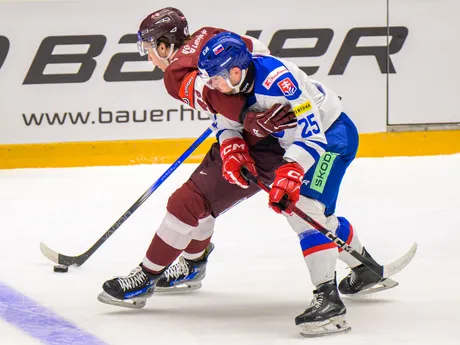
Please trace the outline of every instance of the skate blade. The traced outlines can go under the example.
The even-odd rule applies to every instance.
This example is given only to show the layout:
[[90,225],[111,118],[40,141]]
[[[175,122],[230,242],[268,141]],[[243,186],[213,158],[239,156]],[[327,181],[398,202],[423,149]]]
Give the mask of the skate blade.
[[318,322],[307,323],[300,325],[301,329],[300,334],[305,337],[310,338],[319,337],[336,334],[349,332],[351,329],[344,316],[337,316],[324,321]]
[[126,308],[139,309],[143,308],[146,304],[146,302],[147,298],[143,297],[135,298],[127,300],[120,300],[113,297],[109,295],[105,292],[101,292],[98,296],[98,301],[103,303],[106,304],[123,307]]
[[200,282],[194,282],[196,283],[180,284],[174,286],[166,287],[158,287],[160,286],[155,287],[155,294],[178,294],[196,290],[200,289],[202,287],[202,283]]
[[399,285],[399,283],[389,278],[386,278],[373,286],[369,288],[356,293],[357,294],[348,294],[345,296],[353,297],[357,297],[369,295],[378,292],[390,289],[395,287]]

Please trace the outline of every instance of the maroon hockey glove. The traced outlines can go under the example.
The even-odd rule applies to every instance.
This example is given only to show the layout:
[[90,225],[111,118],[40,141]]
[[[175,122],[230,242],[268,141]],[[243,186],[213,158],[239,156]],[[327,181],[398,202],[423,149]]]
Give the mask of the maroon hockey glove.
[[241,170],[244,165],[254,176],[258,176],[254,161],[249,154],[248,147],[245,141],[240,138],[231,138],[226,140],[221,144],[220,151],[223,163],[222,168],[223,177],[232,184],[236,184],[244,189],[248,188],[249,184],[241,174]]
[[296,115],[291,110],[290,105],[276,104],[264,112],[258,112],[248,111],[243,122],[244,129],[253,135],[260,137],[265,137],[273,133],[279,132],[286,129],[297,127]]
[[300,194],[300,189],[304,175],[304,169],[298,163],[292,162],[283,165],[275,171],[275,180],[269,194],[269,205],[275,212],[280,213],[283,211],[292,216],[292,211],[285,209],[279,204],[285,195],[287,195],[287,199],[294,204],[299,200]]

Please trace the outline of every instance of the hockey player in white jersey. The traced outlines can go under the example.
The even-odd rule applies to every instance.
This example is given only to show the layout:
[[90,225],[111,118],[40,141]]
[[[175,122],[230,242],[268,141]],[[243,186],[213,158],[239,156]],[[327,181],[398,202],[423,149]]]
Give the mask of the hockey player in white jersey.
[[[380,290],[396,286],[395,282],[390,279],[382,280],[360,262],[344,251],[338,250],[336,245],[306,222],[280,205],[281,198],[287,198],[314,219],[372,261],[371,257],[361,244],[354,229],[346,218],[335,216],[336,201],[342,179],[349,165],[355,157],[358,147],[358,132],[352,121],[342,110],[340,98],[326,86],[311,79],[293,63],[265,55],[251,55],[239,37],[231,33],[220,33],[203,46],[198,65],[201,77],[208,87],[227,93],[245,93],[248,98],[247,108],[252,111],[267,109],[276,103],[290,104],[297,117],[297,127],[273,134],[285,149],[284,164],[278,170],[269,197],[269,205],[275,212],[287,214],[288,223],[298,235],[305,260],[310,272],[312,282],[316,287],[311,305],[294,320],[302,328],[301,333],[306,336],[314,336],[332,333],[345,332],[351,329],[345,319],[346,309],[337,290],[346,295],[352,295],[376,287]],[[215,120],[218,139],[222,146],[232,140],[234,151],[244,147],[241,132],[241,124],[216,115]],[[338,256],[351,268],[349,275],[342,280],[337,288],[335,269]],[[234,179],[233,183],[244,184],[244,179],[241,175],[242,164],[227,178]],[[260,122],[260,131],[264,131],[264,124]]]

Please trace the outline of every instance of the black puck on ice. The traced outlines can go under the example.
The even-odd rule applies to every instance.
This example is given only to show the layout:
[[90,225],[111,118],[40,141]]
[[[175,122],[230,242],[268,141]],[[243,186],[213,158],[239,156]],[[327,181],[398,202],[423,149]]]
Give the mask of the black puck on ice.
[[55,265],[53,268],[54,272],[64,273],[68,272],[68,267],[64,265]]

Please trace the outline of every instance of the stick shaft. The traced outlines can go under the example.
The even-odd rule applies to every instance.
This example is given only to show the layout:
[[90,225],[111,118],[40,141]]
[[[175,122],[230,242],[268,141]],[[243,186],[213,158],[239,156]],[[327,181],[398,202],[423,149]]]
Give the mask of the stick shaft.
[[[289,201],[283,200],[280,204],[290,210],[295,214],[304,220],[317,230],[320,232],[337,245],[337,247],[341,248],[359,261],[374,272],[374,273],[383,278],[383,266],[374,263],[355,250],[344,241],[330,231],[301,210]],[[268,193],[270,193],[271,188],[263,182],[258,178],[249,173],[245,168],[242,173],[248,180],[256,184],[263,190]]]
[[126,211],[86,252],[78,256],[73,257],[59,254],[58,258],[59,264],[70,266],[72,265],[81,266],[121,225],[145,202],[166,179],[190,156],[204,141],[212,132],[212,128],[207,128],[183,154],[171,165],[149,189]]

